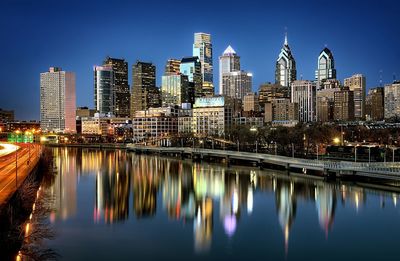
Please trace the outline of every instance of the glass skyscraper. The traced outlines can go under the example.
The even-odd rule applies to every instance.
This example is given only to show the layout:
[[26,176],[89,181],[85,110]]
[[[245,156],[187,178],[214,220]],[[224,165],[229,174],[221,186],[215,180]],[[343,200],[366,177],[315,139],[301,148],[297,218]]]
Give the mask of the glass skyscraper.
[[180,65],[180,73],[185,75],[188,76],[189,86],[189,97],[190,103],[194,104],[194,99],[200,97],[202,97],[202,82],[201,65],[200,61],[198,57],[186,57],[181,60]]
[[287,35],[285,35],[285,38],[283,46],[276,62],[275,78],[275,82],[280,85],[288,88],[288,89],[290,93],[290,87],[291,83],[297,79],[296,63],[291,51],[291,50],[288,44]]
[[201,63],[202,83],[203,84],[202,88],[202,92],[203,96],[210,96],[214,95],[213,76],[213,57],[211,39],[211,35],[206,33],[195,33],[194,36],[193,52],[193,56],[199,57]]
[[111,65],[107,65],[105,66],[94,66],[93,71],[94,69],[94,91],[95,99],[94,97],[95,106],[96,110],[101,114],[106,114],[113,115],[115,107],[115,100],[114,77],[114,72]]
[[321,82],[327,79],[336,79],[336,70],[335,68],[333,55],[331,51],[326,47],[321,51],[321,52],[318,58],[317,69],[315,73],[315,78],[317,81],[318,86],[316,87],[319,89],[321,85]]
[[162,76],[162,84],[161,88],[162,98],[162,106],[165,107],[172,106],[172,107],[176,105],[181,106],[182,103],[189,103],[189,88],[188,76],[179,73],[174,75],[166,75]]
[[117,117],[130,117],[130,90],[128,82],[128,63],[123,59],[119,59],[107,57],[103,64],[104,65],[110,65],[114,72],[114,78],[115,100],[114,115]]

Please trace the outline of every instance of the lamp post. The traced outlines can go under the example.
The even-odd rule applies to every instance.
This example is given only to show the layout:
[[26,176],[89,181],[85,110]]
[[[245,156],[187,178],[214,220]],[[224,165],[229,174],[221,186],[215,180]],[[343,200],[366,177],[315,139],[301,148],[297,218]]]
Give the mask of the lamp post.
[[254,133],[255,139],[256,152],[256,154],[258,150],[257,145],[258,145],[257,142],[257,128],[258,127],[254,126],[250,128],[250,131]]
[[238,153],[240,150],[240,144],[238,139],[237,141],[237,147]]
[[317,160],[319,160],[319,147],[317,143],[316,145],[316,150]]
[[277,154],[277,142],[275,140],[275,157]]
[[16,189],[18,186],[18,181],[17,177],[18,171],[18,158],[17,153],[18,147],[16,147],[15,151],[16,159],[15,157],[16,166],[15,164],[16,170],[15,174],[16,176]]
[[292,147],[292,158],[294,158],[295,154],[294,147],[294,143],[291,143]]
[[357,162],[357,145],[354,146],[355,149],[354,154],[355,152],[354,156],[355,154],[354,160],[355,158],[355,162]]

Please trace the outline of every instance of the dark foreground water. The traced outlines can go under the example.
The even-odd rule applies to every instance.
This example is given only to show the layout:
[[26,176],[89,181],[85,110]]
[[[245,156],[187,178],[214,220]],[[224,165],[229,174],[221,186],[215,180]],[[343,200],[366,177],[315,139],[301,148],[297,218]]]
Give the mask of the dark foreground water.
[[400,209],[397,205],[399,194],[371,189],[355,184],[331,182],[297,176],[288,176],[281,172],[239,167],[226,167],[221,165],[178,160],[153,156],[136,155],[120,151],[54,148],[56,172],[55,180],[41,186],[51,197],[51,211],[46,218],[50,221],[50,229],[54,230],[55,238],[43,241],[43,246],[55,250],[62,260],[265,260],[400,260]]

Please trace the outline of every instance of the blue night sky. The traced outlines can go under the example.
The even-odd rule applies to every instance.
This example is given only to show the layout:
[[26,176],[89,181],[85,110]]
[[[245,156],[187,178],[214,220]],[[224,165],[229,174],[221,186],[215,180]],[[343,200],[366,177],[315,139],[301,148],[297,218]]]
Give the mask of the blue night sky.
[[212,34],[214,57],[214,85],[218,86],[218,57],[230,43],[241,57],[241,68],[254,73],[253,89],[257,90],[260,83],[274,80],[275,61],[283,43],[285,27],[288,31],[289,43],[297,63],[298,78],[313,79],[318,56],[325,44],[331,49],[334,55],[338,77],[341,81],[355,73],[366,74],[368,88],[378,86],[382,69],[383,84],[391,82],[394,74],[400,79],[400,24],[399,20],[400,6],[399,1],[327,1],[323,0],[303,1],[197,1],[95,1],[91,2],[75,1],[7,0],[2,2],[0,13],[1,50],[3,61],[0,65],[0,109],[15,109],[17,120],[39,119],[39,74],[54,65],[76,73],[77,105],[93,107],[93,65],[100,64],[107,55],[128,60],[131,85],[131,66],[136,60],[151,61],[157,65],[157,85],[161,86],[161,76],[167,59],[192,55],[193,32],[208,32]]

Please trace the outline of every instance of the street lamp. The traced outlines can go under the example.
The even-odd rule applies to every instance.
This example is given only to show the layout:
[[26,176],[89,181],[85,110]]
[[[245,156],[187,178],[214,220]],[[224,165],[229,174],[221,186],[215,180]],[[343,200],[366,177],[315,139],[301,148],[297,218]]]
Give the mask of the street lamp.
[[258,150],[258,145],[257,134],[257,130],[256,126],[254,126],[250,128],[250,131],[254,133],[255,137],[256,152],[257,154]]

